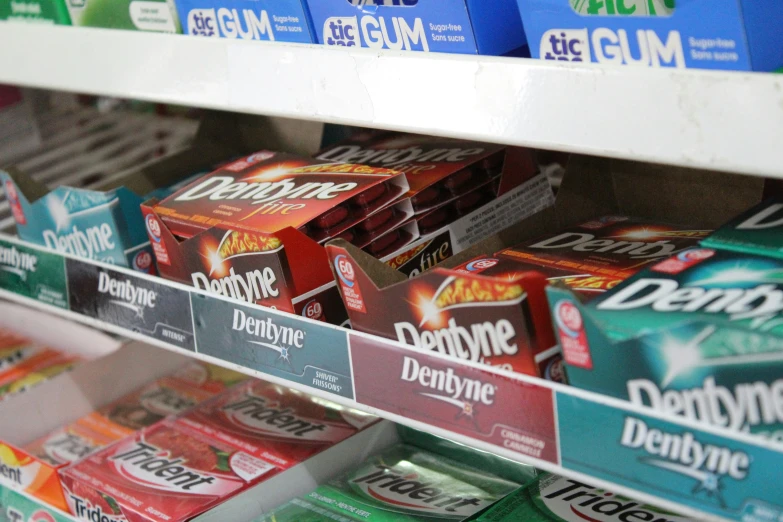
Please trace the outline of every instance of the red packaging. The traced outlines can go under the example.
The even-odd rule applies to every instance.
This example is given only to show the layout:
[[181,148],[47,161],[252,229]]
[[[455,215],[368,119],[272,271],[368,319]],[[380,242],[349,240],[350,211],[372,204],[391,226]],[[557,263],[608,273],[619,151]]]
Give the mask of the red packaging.
[[[339,241],[333,241],[327,247],[333,263],[333,269],[354,329],[392,339],[421,349],[434,351],[457,358],[487,364],[530,375],[542,375],[549,361],[547,353],[555,344],[544,289],[547,280],[540,272],[530,271],[509,282],[436,266],[413,279],[383,264],[356,248]],[[371,277],[365,270],[374,272]]]
[[176,422],[216,440],[235,446],[282,469],[286,469],[349,437],[378,419],[370,415],[339,407],[328,402],[276,385],[262,381],[252,381],[231,390],[180,416]]
[[435,137],[384,131],[362,131],[349,139],[319,152],[316,157],[323,160],[339,162],[352,162],[400,170],[405,172],[410,188],[408,194],[416,214],[424,213],[452,201],[507,172],[505,146]]
[[102,425],[107,421],[131,432],[150,426],[168,416],[177,414],[198,404],[215,394],[193,387],[180,380],[169,377],[163,377],[87,415],[82,422],[92,421],[91,424]]
[[505,249],[497,253],[497,257],[504,258],[547,269],[554,275],[562,271],[561,277],[572,275],[583,276],[600,276],[619,281],[629,277],[648,265],[697,245],[699,241],[710,234],[711,230],[701,230],[619,215],[599,217],[570,228]]
[[[405,176],[399,172],[356,165],[326,163],[283,154],[264,152],[234,162],[184,188],[162,202],[151,200],[141,205],[160,275],[213,293],[294,313],[321,311],[317,318],[333,324],[343,324],[347,317],[343,306],[334,306],[331,292],[318,296],[317,291],[332,280],[325,250],[318,242],[340,233],[394,203],[408,188]],[[266,202],[270,190],[281,197]]]
[[624,280],[625,277],[597,275],[593,275],[588,273],[536,265],[503,257],[485,255],[474,258],[455,268],[457,271],[498,278],[504,281],[514,281],[524,273],[534,270],[544,274],[549,282],[561,281],[587,299],[612,288]]
[[183,522],[251,486],[272,476],[278,471],[276,467],[228,445],[208,438],[185,427],[163,422],[111,445],[83,460],[59,471],[68,506],[72,514],[84,520],[108,522]]
[[273,233],[288,227],[300,229],[317,242],[323,241],[346,229],[401,197],[409,187],[402,172],[344,163],[333,164],[287,154],[263,151],[245,158],[234,161],[184,187],[156,205],[154,209],[164,223],[175,236],[190,238],[216,225],[253,232]]

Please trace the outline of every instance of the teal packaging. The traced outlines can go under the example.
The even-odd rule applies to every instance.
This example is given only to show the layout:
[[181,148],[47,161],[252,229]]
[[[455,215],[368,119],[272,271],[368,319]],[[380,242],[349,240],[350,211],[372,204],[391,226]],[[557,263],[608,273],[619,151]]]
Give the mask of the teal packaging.
[[719,249],[724,249],[739,252],[770,256],[783,259],[783,202],[779,199],[768,199],[738,216],[717,230],[710,236],[700,243],[704,246]]
[[708,1],[678,0],[518,0],[532,56],[549,60],[572,62],[589,62],[641,66],[764,71],[774,71],[783,65],[783,3],[778,0],[712,0]]
[[120,266],[129,267],[148,273],[155,273],[151,250],[140,208],[144,198],[123,187],[106,191],[101,191],[61,186],[37,198],[28,198],[21,186],[19,171],[9,170],[0,172],[0,176],[14,216],[19,237],[28,242],[48,247],[56,251]]
[[0,0],[0,20],[6,20],[14,22],[22,22],[67,25],[71,24],[70,16],[64,0]]
[[60,186],[50,190],[17,168],[0,169],[0,179],[16,223],[17,234],[22,240],[67,254],[130,268],[147,273],[156,273],[153,256],[140,206],[149,197],[164,197],[192,178],[210,171],[217,161],[229,158],[236,153],[231,148],[217,144],[209,144],[197,138],[197,146],[142,167],[135,171],[112,179],[93,189]]
[[697,248],[686,251],[659,263],[627,280],[610,291],[582,304],[568,289],[550,286],[548,295],[555,328],[563,348],[569,383],[575,386],[620,398],[667,413],[729,429],[757,434],[773,440],[783,441],[783,260],[713,249]]

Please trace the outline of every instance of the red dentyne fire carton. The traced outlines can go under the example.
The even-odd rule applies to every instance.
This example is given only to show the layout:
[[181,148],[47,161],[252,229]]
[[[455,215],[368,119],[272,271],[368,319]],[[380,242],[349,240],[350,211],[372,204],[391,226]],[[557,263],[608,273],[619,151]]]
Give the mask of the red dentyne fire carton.
[[601,276],[616,279],[615,283],[629,277],[646,266],[698,245],[699,241],[709,235],[713,231],[696,229],[624,216],[604,216],[584,222],[579,225],[545,237],[538,238],[498,252],[497,256],[540,267],[563,271],[564,275],[587,276]]
[[406,196],[410,198],[416,215],[424,213],[458,198],[499,178],[503,171],[506,146],[456,140],[445,138],[381,131],[362,131],[346,141],[323,150],[315,156],[320,159],[329,161],[359,163],[405,171],[410,188]]
[[346,229],[385,207],[406,192],[407,186],[402,172],[345,163],[327,163],[285,154],[264,151],[233,162],[185,187],[157,204],[154,209],[176,237],[189,238],[215,225],[221,225],[252,232],[272,233],[288,227],[299,229],[317,242],[323,241]]
[[[355,329],[389,338],[426,350],[436,351],[456,358],[498,366],[508,370],[534,375],[543,373],[536,358],[555,345],[544,292],[546,280],[542,273],[530,271],[510,282],[438,267],[432,268],[412,280],[343,241],[337,240],[329,244],[328,248],[343,299]],[[380,288],[373,279],[381,279],[391,283]],[[372,268],[376,277],[371,278],[364,269]]]
[[98,520],[109,522],[180,522],[185,521],[258,482],[268,478],[277,472],[277,468],[230,445],[206,437],[183,426],[163,422],[118,442],[59,472],[69,510],[78,518],[89,521]]
[[500,278],[505,281],[512,281],[527,271],[536,270],[546,275],[549,282],[562,281],[573,290],[588,298],[612,288],[644,267],[661,259],[695,246],[712,231],[695,229],[624,216],[606,216],[590,220],[579,225],[502,250],[491,256],[487,255],[476,257],[455,269],[462,272]]
[[[319,243],[367,220],[377,220],[381,212],[393,208],[393,213],[411,214],[394,203],[408,190],[407,180],[401,172],[352,164],[336,164],[271,152],[261,152],[233,162],[186,187],[160,203],[150,200],[142,208],[161,275],[215,293],[292,312],[306,314],[317,308],[323,311],[317,316],[307,316],[339,324],[345,320],[344,311],[330,311],[323,305],[330,300],[327,294],[318,308],[306,306],[317,297],[309,294],[332,280],[325,251]],[[367,229],[386,224],[368,222]]]
[[328,402],[276,385],[262,381],[252,381],[231,390],[182,415],[176,422],[195,430],[213,439],[234,445],[249,454],[269,462],[282,469],[286,469],[349,437],[378,420],[371,415],[349,409],[339,408]]

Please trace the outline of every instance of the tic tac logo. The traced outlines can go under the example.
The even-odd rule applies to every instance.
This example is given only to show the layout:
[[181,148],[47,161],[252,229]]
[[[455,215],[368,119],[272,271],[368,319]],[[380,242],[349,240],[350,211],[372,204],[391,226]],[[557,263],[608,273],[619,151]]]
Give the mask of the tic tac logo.
[[216,13],[214,9],[193,9],[188,13],[187,26],[192,35],[208,37],[219,37],[217,25]]
[[376,502],[380,502],[391,507],[425,514],[429,517],[450,518],[460,514],[460,520],[488,506],[493,501],[470,494],[470,487],[465,484],[460,490],[461,494],[455,494],[452,490],[453,482],[446,483],[441,476],[422,476],[418,473],[379,464],[375,464],[359,471],[351,481],[362,493]]
[[361,46],[359,34],[357,17],[331,17],[326,20],[323,27],[323,34],[324,44],[332,46],[359,47]]
[[551,60],[577,62],[590,62],[591,60],[587,29],[579,30],[563,30],[553,29],[548,31],[542,36],[540,44],[540,56],[542,59]]
[[750,471],[751,457],[745,452],[715,445],[701,443],[691,432],[668,433],[663,430],[649,427],[643,420],[631,417],[626,417],[620,443],[625,448],[642,450],[646,454],[637,459],[641,462],[696,481],[692,494],[703,492],[709,497],[714,498],[723,505],[722,491],[723,486],[720,479],[727,478],[742,482]]
[[193,9],[188,14],[188,29],[192,35],[207,37],[218,37],[261,40],[275,40],[269,18],[266,10],[261,10],[257,13],[251,9],[244,9],[240,11],[236,9],[221,8],[217,9]]
[[639,30],[631,37],[625,29],[614,30],[606,28],[596,28],[591,33],[586,29],[551,29],[545,32],[540,41],[539,55],[542,59],[572,62],[591,62],[605,63],[659,67],[664,66],[682,68],[686,67],[681,35],[678,31],[670,31],[663,40],[654,30]]
[[38,257],[32,254],[20,252],[15,246],[7,247],[0,246],[0,270],[14,274],[23,281],[26,281],[28,273],[35,273],[37,267]]
[[323,28],[323,40],[325,45],[335,46],[356,47],[363,46],[378,49],[429,51],[429,45],[423,23],[421,18],[415,18],[412,28],[404,17],[385,17],[366,14],[362,16],[360,21],[357,17],[331,17],[326,19]]
[[494,403],[497,387],[490,383],[486,383],[479,380],[462,377],[454,373],[453,368],[438,370],[422,364],[416,359],[405,355],[400,379],[406,382],[415,383],[433,391],[419,392],[420,395],[452,405],[459,409],[457,416],[473,417],[476,403],[491,407]]

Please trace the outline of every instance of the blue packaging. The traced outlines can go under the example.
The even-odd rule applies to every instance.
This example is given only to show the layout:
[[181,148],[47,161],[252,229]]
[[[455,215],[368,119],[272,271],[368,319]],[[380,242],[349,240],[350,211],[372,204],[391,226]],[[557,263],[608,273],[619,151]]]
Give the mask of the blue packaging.
[[770,71],[780,68],[783,63],[783,3],[779,0],[544,0],[518,0],[533,57],[568,62],[589,62],[659,67]]
[[176,0],[177,9],[183,28],[184,33],[197,36],[278,41],[300,43],[314,43],[313,33],[304,0]]
[[382,49],[423,51],[468,54],[503,55],[517,50],[525,45],[525,37],[517,6],[512,0],[308,0],[317,42],[325,45]]

